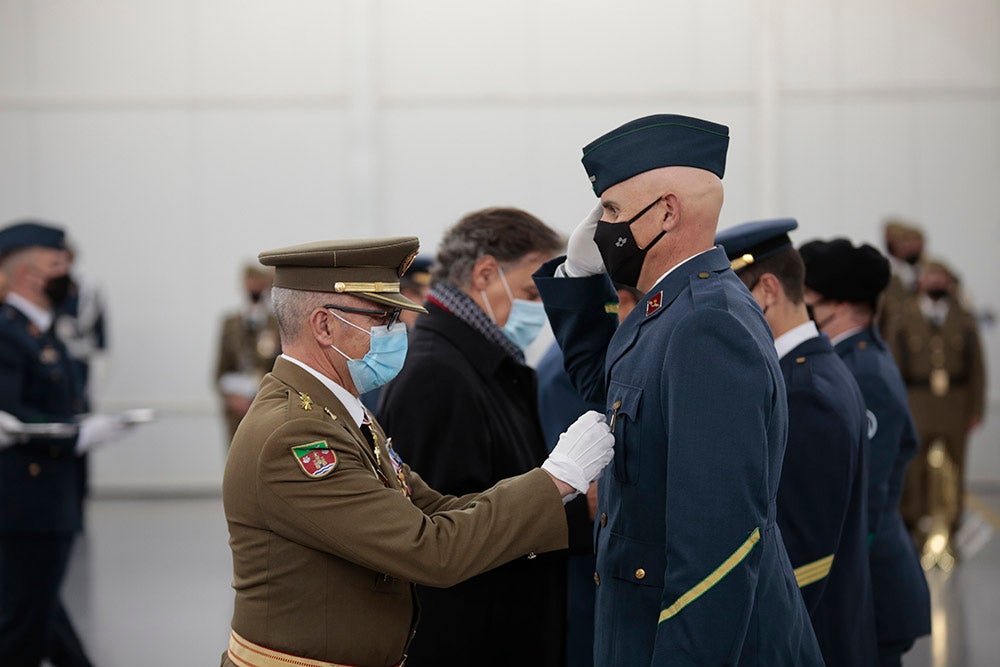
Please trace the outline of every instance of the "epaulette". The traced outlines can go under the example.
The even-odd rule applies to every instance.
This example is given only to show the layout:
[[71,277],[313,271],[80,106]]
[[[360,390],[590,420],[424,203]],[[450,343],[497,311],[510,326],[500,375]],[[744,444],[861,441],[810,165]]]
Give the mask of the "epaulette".
[[696,308],[706,307],[724,310],[728,310],[728,301],[725,291],[725,287],[719,272],[702,271],[691,275],[690,282],[693,303]]

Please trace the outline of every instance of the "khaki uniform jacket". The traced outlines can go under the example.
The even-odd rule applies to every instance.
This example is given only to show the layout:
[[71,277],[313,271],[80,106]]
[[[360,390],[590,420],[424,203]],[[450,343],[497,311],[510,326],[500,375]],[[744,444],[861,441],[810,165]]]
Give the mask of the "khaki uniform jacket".
[[[309,372],[279,357],[238,430],[228,456],[223,489],[233,559],[236,596],[232,630],[251,642],[296,656],[363,667],[382,667],[399,663],[414,632],[417,615],[412,583],[444,588],[523,555],[566,548],[568,536],[564,509],[559,494],[546,473],[538,469],[504,481],[483,493],[459,497],[438,495],[404,464],[396,473],[381,428],[373,422],[378,457],[340,401]],[[335,466],[316,477],[306,471],[316,465],[303,463],[293,447],[325,442],[327,460],[335,458]]]
[[981,345],[975,318],[954,298],[950,299],[948,313],[940,328],[927,321],[916,297],[907,300],[900,310],[892,348],[909,394],[910,406],[922,440],[943,436],[950,443],[964,443],[972,420],[982,418],[985,398],[985,370]]

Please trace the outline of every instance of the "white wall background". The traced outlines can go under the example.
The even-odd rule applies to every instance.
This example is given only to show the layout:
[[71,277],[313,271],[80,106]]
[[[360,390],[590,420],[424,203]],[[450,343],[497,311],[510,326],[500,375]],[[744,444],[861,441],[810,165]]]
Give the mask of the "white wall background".
[[[648,113],[685,113],[728,124],[732,133],[722,228],[752,218],[791,214],[802,224],[795,241],[841,234],[880,245],[880,222],[890,213],[919,221],[928,233],[930,250],[955,264],[980,308],[1000,312],[997,260],[1000,255],[1000,4],[995,0],[619,0],[420,0],[0,0],[0,221],[32,214],[65,223],[81,250],[82,269],[103,284],[112,309],[113,363],[99,403],[108,410],[143,405],[159,409],[162,419],[96,456],[96,486],[103,491],[217,490],[223,463],[222,428],[210,379],[219,314],[238,303],[238,266],[265,248],[325,238],[417,234],[431,252],[444,229],[469,210],[499,203],[524,206],[567,234],[594,201],[578,158],[583,144],[623,122]],[[993,400],[986,428],[973,440],[971,478],[1000,481],[1000,406]],[[984,330],[990,361],[1000,360],[1000,333]],[[1000,365],[993,363],[992,387],[1000,386]]]

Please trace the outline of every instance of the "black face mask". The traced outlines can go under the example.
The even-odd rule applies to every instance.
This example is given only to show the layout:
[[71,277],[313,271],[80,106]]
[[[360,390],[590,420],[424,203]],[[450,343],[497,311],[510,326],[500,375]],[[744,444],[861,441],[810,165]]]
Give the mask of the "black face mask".
[[260,302],[262,297],[262,291],[248,291],[248,297],[252,303],[256,304]]
[[914,267],[920,260],[920,254],[915,254],[909,255],[903,258],[906,263]]
[[53,307],[58,307],[64,304],[68,300],[72,284],[69,274],[64,275],[51,278],[47,280],[44,290]]
[[928,289],[926,292],[927,296],[931,298],[932,300],[937,301],[941,300],[949,296],[949,291],[946,289]]
[[660,197],[643,209],[626,223],[611,223],[602,220],[598,221],[594,237],[594,241],[600,251],[606,270],[612,281],[636,288],[645,258],[650,248],[664,236],[665,230],[661,231],[645,248],[639,248],[630,227],[660,201]]

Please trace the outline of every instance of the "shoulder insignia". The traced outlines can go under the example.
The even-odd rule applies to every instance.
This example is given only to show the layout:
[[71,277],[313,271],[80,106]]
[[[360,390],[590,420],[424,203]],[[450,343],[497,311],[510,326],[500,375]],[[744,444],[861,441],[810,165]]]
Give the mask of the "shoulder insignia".
[[661,290],[655,295],[647,300],[645,314],[646,318],[647,317],[659,310],[662,304],[662,298],[663,294]]
[[290,447],[291,451],[303,472],[309,477],[316,479],[323,478],[333,472],[337,462],[336,454],[325,441],[317,441],[312,443]]
[[300,401],[300,407],[304,410],[309,411],[313,409],[313,402],[310,396],[300,391],[298,394]]
[[866,410],[867,432],[870,441],[876,434],[878,430],[878,421],[874,413],[870,410]]
[[619,313],[620,307],[619,303],[615,302],[607,302],[604,307],[605,313],[609,314],[613,314],[617,315]]

